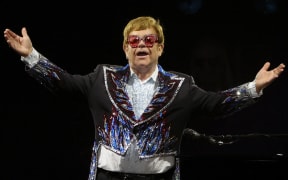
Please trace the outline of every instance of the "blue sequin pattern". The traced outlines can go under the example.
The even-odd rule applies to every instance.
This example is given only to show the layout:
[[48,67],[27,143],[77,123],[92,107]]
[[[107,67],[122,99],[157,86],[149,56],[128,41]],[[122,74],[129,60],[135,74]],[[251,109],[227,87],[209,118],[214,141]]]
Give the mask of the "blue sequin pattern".
[[52,92],[56,90],[57,88],[56,84],[55,86],[55,81],[60,79],[57,74],[59,73],[63,73],[65,71],[46,59],[45,57],[41,56],[39,62],[32,68],[27,70],[28,74],[32,76],[34,78],[41,84]]
[[91,159],[90,166],[90,170],[88,180],[94,180],[96,179],[97,171],[97,164],[98,166],[97,155],[98,149],[99,147],[96,141],[94,141],[94,145],[93,146]]
[[255,99],[251,98],[251,92],[250,92],[248,87],[248,83],[244,83],[246,84],[243,84],[234,88],[229,89],[221,92],[221,93],[225,94],[226,98],[222,103],[224,106],[225,112],[223,116],[228,116],[229,114],[237,112],[244,108],[251,105],[251,104],[255,103]]

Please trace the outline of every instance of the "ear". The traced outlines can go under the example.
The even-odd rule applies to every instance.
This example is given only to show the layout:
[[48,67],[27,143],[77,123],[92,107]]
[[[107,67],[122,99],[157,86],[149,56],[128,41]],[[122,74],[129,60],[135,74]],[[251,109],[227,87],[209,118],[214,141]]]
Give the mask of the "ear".
[[123,45],[123,50],[127,58],[128,46],[127,45]]
[[164,48],[164,44],[160,44],[162,45],[158,45],[157,49],[158,47],[157,51],[158,49],[158,56],[160,57],[162,55]]

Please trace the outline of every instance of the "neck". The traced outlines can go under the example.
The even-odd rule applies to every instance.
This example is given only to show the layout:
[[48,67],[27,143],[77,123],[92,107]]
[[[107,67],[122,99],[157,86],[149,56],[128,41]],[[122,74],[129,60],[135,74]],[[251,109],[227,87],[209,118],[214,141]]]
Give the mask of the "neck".
[[142,81],[147,79],[148,78],[152,75],[156,68],[156,66],[148,67],[147,66],[145,67],[135,68],[131,67],[134,72],[141,81],[142,79]]

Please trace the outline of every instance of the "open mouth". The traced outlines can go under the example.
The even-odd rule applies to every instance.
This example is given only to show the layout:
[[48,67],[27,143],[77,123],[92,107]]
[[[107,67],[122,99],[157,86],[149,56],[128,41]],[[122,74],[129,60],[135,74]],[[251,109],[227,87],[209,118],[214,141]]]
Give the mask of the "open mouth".
[[138,56],[144,56],[148,55],[148,52],[140,51],[135,54]]

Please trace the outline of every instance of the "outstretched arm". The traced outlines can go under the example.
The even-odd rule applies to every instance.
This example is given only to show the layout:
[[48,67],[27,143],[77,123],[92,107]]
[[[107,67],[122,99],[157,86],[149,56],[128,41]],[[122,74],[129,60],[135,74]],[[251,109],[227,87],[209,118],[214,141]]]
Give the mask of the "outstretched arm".
[[269,70],[270,64],[270,62],[266,62],[263,66],[258,72],[255,78],[255,82],[256,88],[257,93],[258,93],[265,88],[271,84],[275,79],[279,77],[282,72],[284,71],[285,67],[286,66],[282,63],[278,65],[278,66],[271,70]]
[[5,29],[4,33],[4,37],[9,46],[14,50],[20,55],[24,57],[28,56],[32,51],[33,49],[32,43],[29,36],[28,37],[27,31],[25,27],[24,26],[21,30],[21,35],[23,36],[18,35],[11,30],[9,29]]

